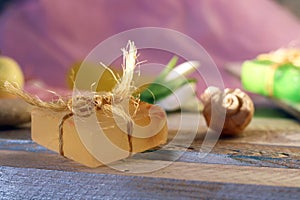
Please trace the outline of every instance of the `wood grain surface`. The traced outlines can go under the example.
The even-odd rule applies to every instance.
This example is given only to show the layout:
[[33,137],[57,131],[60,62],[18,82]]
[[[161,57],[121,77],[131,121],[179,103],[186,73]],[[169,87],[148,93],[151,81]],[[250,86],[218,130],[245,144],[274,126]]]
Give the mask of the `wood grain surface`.
[[[113,163],[110,167],[88,168],[56,154],[34,143],[30,138],[30,132],[28,128],[12,130],[8,128],[0,129],[0,199],[299,199],[300,193],[300,124],[292,118],[270,117],[262,117],[256,116],[250,125],[242,135],[234,138],[221,138],[207,156],[203,157],[202,146],[206,131],[205,122],[201,120],[192,144],[188,146],[183,145],[191,132],[189,132],[189,124],[193,118],[193,114],[185,114],[184,118],[177,114],[172,114],[168,116],[170,129],[169,136],[169,142],[177,135],[178,126],[181,125],[183,130],[175,143],[163,149],[158,148],[137,154],[130,158]],[[120,166],[122,170],[112,169]],[[137,173],[141,168],[145,172]]]

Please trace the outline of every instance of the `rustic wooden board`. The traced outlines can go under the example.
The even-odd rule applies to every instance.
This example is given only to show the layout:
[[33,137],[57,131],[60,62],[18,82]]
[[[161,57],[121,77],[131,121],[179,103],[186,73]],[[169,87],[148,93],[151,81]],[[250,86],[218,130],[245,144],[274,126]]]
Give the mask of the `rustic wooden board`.
[[[255,117],[250,124],[242,134],[236,137],[222,138],[222,141],[227,141],[233,143],[240,143],[265,144],[270,145],[291,146],[300,147],[300,123],[296,120],[289,118],[277,118]],[[193,124],[193,115],[195,115],[191,113],[189,114],[184,114],[182,118],[179,114],[173,114],[169,119],[170,137],[174,134],[176,134],[176,131],[179,127],[179,123],[183,124],[182,129],[186,134],[190,134],[189,127],[192,122]],[[194,143],[198,143],[201,144],[204,137],[206,133],[206,127],[204,119],[201,117],[202,120],[199,123],[198,134]],[[183,136],[183,141],[185,138]]]
[[[187,149],[179,144],[170,147],[165,150],[158,153],[150,155],[146,154],[139,154],[135,156],[136,159],[143,158],[141,159],[158,160],[171,160],[179,154],[184,154],[177,160],[183,162],[196,162],[203,163],[226,164],[250,166],[280,167],[287,168],[299,168],[300,152],[299,147],[289,147],[287,141],[284,146],[273,145],[270,143],[262,144],[258,144],[242,142],[237,141],[241,139],[240,137],[228,139],[229,138],[221,139],[213,149],[211,153],[204,158],[200,159],[199,151],[202,143],[201,136],[197,136],[191,146]],[[14,139],[15,140],[4,139],[0,139],[0,150],[22,151],[39,152],[47,151],[46,149],[36,144],[30,140]],[[258,140],[265,136],[263,131],[260,138],[258,135]],[[27,134],[27,128],[23,134]],[[276,137],[280,139],[282,137]]]
[[[79,198],[114,199],[171,199],[178,198],[185,199],[196,199],[200,198],[209,199],[221,198],[226,199],[297,199],[300,195],[300,143],[298,139],[300,132],[300,127],[298,122],[292,119],[282,118],[256,117],[242,136],[231,138],[221,138],[208,155],[202,159],[199,152],[205,135],[206,127],[203,118],[200,122],[195,139],[187,149],[185,145],[181,145],[180,141],[184,142],[189,134],[189,124],[193,118],[193,114],[185,114],[183,118],[176,114],[171,114],[169,118],[170,133],[169,141],[175,136],[180,120],[183,119],[182,125],[183,133],[178,139],[179,143],[170,146],[164,150],[157,153],[148,154],[147,152],[136,155],[132,158],[115,163],[116,165],[130,162],[133,167],[118,171],[105,166],[93,169],[85,167],[48,150],[36,144],[30,140],[29,128],[12,130],[8,128],[0,130],[0,199],[75,199]],[[138,169],[152,169],[164,165],[168,166],[159,170],[141,173],[130,173]],[[170,163],[175,156],[182,154],[180,158]]]
[[[121,164],[125,166],[123,162],[126,162],[132,166],[129,171],[125,168],[123,172],[105,166],[97,168],[88,168],[57,155],[56,154],[40,153],[32,154],[34,153],[15,151],[16,152],[6,151],[1,151],[1,165],[21,168],[30,168],[54,170],[69,171],[84,172],[106,174],[133,175],[137,176],[161,178],[174,178],[180,180],[187,180],[230,183],[264,185],[290,187],[300,187],[300,169],[288,169],[264,167],[238,166],[234,165],[214,164],[175,162],[169,163],[166,161],[156,160],[129,159],[114,163],[116,165]],[[131,173],[140,168],[147,170],[148,168],[150,172],[144,173]],[[154,171],[150,170],[163,165],[161,164],[166,164],[164,168]]]
[[[293,135],[297,134],[297,130],[299,129],[299,124],[291,119],[277,119],[269,120],[265,118],[258,118],[253,120],[253,122],[243,136],[232,138],[224,138],[220,140],[207,157],[200,159],[199,151],[201,147],[205,126],[203,121],[203,130],[199,132],[196,138],[188,149],[187,149],[179,144],[171,146],[164,151],[162,151],[158,154],[154,154],[150,156],[146,154],[140,154],[134,157],[137,159],[163,160],[167,161],[172,159],[179,154],[184,154],[177,160],[183,162],[196,162],[203,163],[226,164],[250,166],[280,167],[289,168],[299,168],[300,153],[297,142],[291,142]],[[12,140],[4,139],[0,139],[0,149],[5,150],[17,150],[37,152],[38,151],[45,151],[47,150],[29,140],[17,139]],[[15,133],[14,138],[23,137],[23,135],[28,135],[28,129],[24,129],[24,132],[18,129]],[[176,113],[170,121],[174,123],[180,117]],[[170,135],[170,139],[174,136],[175,132],[171,130]],[[2,133],[0,137],[7,138],[7,134]],[[6,131],[10,137],[14,134],[9,131]],[[191,118],[194,114],[189,114]],[[291,147],[290,145],[295,145],[295,147]],[[275,121],[275,125],[271,124]],[[184,135],[181,139],[184,140]],[[187,134],[189,134],[187,129]]]
[[[147,153],[148,152],[137,154],[132,158],[137,159],[157,160],[168,161],[172,161],[176,156],[181,155],[178,159],[174,160],[177,162],[203,163],[212,164],[224,164],[228,165],[251,166],[263,167],[284,168],[291,168],[300,169],[300,152],[299,148],[293,148],[281,147],[266,145],[238,144],[238,145],[225,142],[219,142],[215,147],[210,154],[202,158],[201,159],[202,154],[195,149],[191,150],[189,149],[185,151],[180,147],[174,147],[156,153],[151,151],[151,154]],[[10,166],[17,166],[22,167],[22,164],[27,162],[27,160],[31,160],[30,162],[35,163],[31,161],[36,159],[37,155],[27,153],[29,152],[53,154],[59,157],[58,155],[44,148],[29,140],[0,140],[0,150],[5,150],[9,152],[8,154],[0,153],[0,164],[5,166],[8,162]],[[27,155],[23,157],[17,157],[15,151],[21,151]],[[15,157],[19,159],[12,159]]]
[[0,179],[1,183],[5,183],[5,188],[0,188],[0,194],[3,199],[180,199],[241,199],[277,199],[297,199],[299,196],[299,189],[294,187],[285,187],[263,186],[223,183],[215,183],[202,181],[180,180],[165,178],[146,177],[136,176],[127,176],[108,174],[75,173],[51,170],[28,169],[20,168],[0,167]]

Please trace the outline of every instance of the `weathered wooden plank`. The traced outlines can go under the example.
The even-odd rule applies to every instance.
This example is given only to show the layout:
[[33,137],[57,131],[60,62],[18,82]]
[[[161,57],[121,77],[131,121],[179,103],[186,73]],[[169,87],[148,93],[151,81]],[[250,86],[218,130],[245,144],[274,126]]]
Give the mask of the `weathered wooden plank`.
[[[275,158],[287,158],[296,159],[300,160],[300,153],[299,149],[298,144],[294,144],[299,142],[298,141],[300,133],[299,125],[292,120],[291,123],[285,123],[285,120],[279,120],[280,124],[276,121],[272,122],[280,126],[278,127],[269,124],[271,122],[265,123],[265,119],[257,119],[257,123],[262,125],[256,128],[251,126],[245,131],[244,135],[238,137],[230,138],[220,138],[218,142],[212,151],[214,153],[233,155],[257,156],[261,155],[266,157]],[[30,138],[30,130],[26,128],[22,132],[22,129],[11,130],[7,131],[4,138],[10,138],[14,139],[17,138],[22,140],[10,141],[10,143],[14,143],[15,146],[20,141]],[[191,150],[199,151],[203,141],[203,133],[200,132],[195,139],[189,148]],[[168,149],[185,150],[186,148],[184,144],[184,146],[179,143],[173,146],[171,145]],[[170,133],[169,140],[171,140],[176,132],[171,130]],[[5,144],[5,140],[0,140],[0,147]],[[183,141],[182,144],[186,143],[184,135],[181,137]],[[252,132],[251,130],[256,130],[256,132]],[[189,134],[188,132],[185,134]],[[36,144],[32,144],[33,146]],[[1,133],[0,136],[1,139]]]
[[[219,140],[234,143],[262,144],[268,145],[289,146],[300,147],[300,124],[298,121],[288,118],[277,118],[259,117],[255,117],[245,131],[241,135],[233,137],[222,138]],[[180,138],[184,144],[185,140],[184,134],[188,135],[191,134],[190,126],[197,122],[193,121],[193,117],[196,115],[192,113],[184,113],[181,117],[181,113],[176,113],[168,116],[168,123],[169,129],[170,139],[176,134],[178,129],[181,129],[183,133]],[[206,133],[206,126],[203,118],[201,116],[198,127],[198,133],[194,142],[201,144]]]
[[44,147],[41,146],[34,142],[35,141],[29,140],[20,140],[4,139],[0,139],[0,150],[4,150],[21,151],[38,152],[46,152],[51,153],[53,152],[49,150]]
[[[299,133],[299,125],[289,118],[286,125],[285,119],[269,120],[257,118],[242,137],[230,138],[222,138],[212,150],[212,154],[200,160],[198,154],[203,138],[203,132],[206,128],[203,124],[199,126],[198,135],[186,152],[184,146],[177,144],[157,154],[150,155],[140,154],[126,161],[133,162],[133,168],[123,168],[127,172],[132,172],[141,168],[150,170],[153,168],[168,164],[168,161],[178,154],[184,153],[177,161],[165,168],[147,173],[132,174],[114,170],[108,167],[103,167],[91,169],[54,154],[22,136],[22,132],[19,128],[18,136],[14,140],[0,139],[0,195],[2,199],[21,198],[44,199],[61,198],[104,198],[111,199],[125,196],[129,199],[152,198],[201,198],[250,199],[295,199],[299,196],[300,178],[300,169],[284,169],[280,167],[299,168],[300,154],[297,138],[295,134]],[[170,139],[175,135],[171,128]],[[10,173],[4,169],[10,169],[16,173]],[[188,132],[188,123],[183,128]],[[185,140],[185,136],[183,135],[178,139]],[[120,161],[120,165],[128,162]],[[8,138],[6,129],[6,135],[2,138]],[[9,182],[10,179],[18,181]],[[12,130],[11,135],[16,133]]]
[[[225,141],[233,143],[242,143],[263,144],[270,145],[287,146],[291,146],[300,147],[300,123],[292,119],[286,118],[281,118],[255,117],[249,127],[245,130],[243,134],[237,137],[229,138],[221,138],[221,141]],[[169,139],[172,139],[176,135],[178,128],[182,129],[184,134],[183,133],[178,140],[185,144],[186,136],[191,134],[191,130],[190,128],[192,123],[196,123],[192,120],[196,117],[194,113],[184,113],[181,115],[180,113],[168,114],[168,125],[170,130],[169,133],[170,134]],[[0,138],[21,139],[30,139],[30,128],[26,128],[22,129],[12,129],[4,128],[0,129]],[[200,117],[198,133],[194,142],[195,143],[201,144],[204,137],[206,133],[206,125],[203,117]]]
[[[131,158],[137,160],[141,160],[171,161],[180,154],[183,153],[183,155],[174,161],[177,162],[205,163],[210,164],[224,164],[228,165],[251,166],[262,166],[255,163],[243,161],[236,160],[225,155],[210,154],[203,158],[199,157],[198,153],[192,152],[166,151],[162,151],[162,152],[150,154],[145,153],[137,154]],[[24,151],[23,152],[19,151],[20,152],[8,151],[0,151],[0,165],[15,166],[20,166],[18,167],[27,166],[23,163],[37,163],[33,161],[41,158],[41,154],[35,154]],[[282,166],[274,164],[269,164],[268,167],[282,167]],[[57,165],[64,165],[63,160],[59,160],[63,163],[56,162]],[[34,151],[32,152],[47,153],[47,151]],[[56,159],[61,156],[54,154],[56,156],[51,159]],[[39,168],[48,167],[44,165],[41,166],[37,165]],[[34,167],[33,165],[28,167]]]
[[262,144],[272,145],[287,146],[291,146],[300,147],[300,123],[294,120],[288,119],[273,119],[271,120],[267,118],[255,118],[251,124],[241,136],[234,138],[228,138],[223,141],[229,141],[233,143],[241,143]]
[[[186,145],[182,146],[180,140],[184,144],[186,139],[185,134],[189,134],[189,126],[184,123],[182,128],[187,131],[178,140],[177,144],[168,146],[170,147],[158,154],[154,154],[150,156],[146,154],[140,154],[134,157],[138,159],[160,160],[169,161],[179,154],[183,154],[177,161],[184,162],[223,164],[249,166],[260,166],[278,168],[276,167],[293,168],[300,168],[300,148],[289,140],[293,140],[292,136],[298,133],[299,124],[292,120],[288,119],[278,119],[266,120],[266,118],[262,118],[260,119],[255,119],[255,123],[249,127],[244,136],[232,138],[221,138],[208,156],[202,159],[199,158],[199,150],[203,140],[203,131],[205,128],[203,124],[199,126],[199,132],[195,139],[186,152]],[[29,140],[15,140],[0,139],[0,149],[4,150],[42,152],[47,150]],[[173,114],[169,121],[178,125],[179,116],[181,115]],[[171,140],[175,134],[174,125],[170,124],[171,129],[169,141]],[[16,134],[18,135],[22,135],[22,129],[17,129]],[[195,114],[185,114],[189,120]],[[24,134],[28,134],[29,129],[24,129]],[[251,129],[258,131],[252,135]],[[275,125],[271,124],[275,121]],[[273,142],[268,141],[273,139]],[[10,131],[7,129],[6,133]],[[289,122],[286,124],[286,120]]]
[[[207,156],[201,158],[203,154],[199,152],[200,146],[199,144],[195,143],[187,149],[179,145],[167,148],[166,150],[161,150],[157,153],[149,151],[145,153],[141,153],[134,156],[135,159],[164,160],[168,162],[172,160],[182,162],[211,163],[216,164],[225,164],[249,166],[279,167],[286,168],[300,168],[300,148],[294,147],[287,147],[264,145],[244,144],[246,143],[238,144],[234,144],[227,142],[220,141],[217,144]],[[21,151],[41,152],[54,153],[30,140],[14,140],[0,139],[0,150]]]
[[[283,167],[292,168],[300,168],[300,147],[279,146],[275,145],[263,144],[241,143],[234,142],[234,143],[224,140],[220,140],[214,147],[211,151],[212,154],[223,155],[227,157],[243,163],[243,165],[247,165],[247,163],[252,165],[259,166]],[[199,152],[201,147],[201,141],[195,140],[192,145],[188,149],[188,151]],[[179,145],[178,145],[168,149],[173,151],[178,150],[183,151],[185,148]]]
[[106,174],[101,174],[81,173],[46,170],[31,169],[4,167],[0,167],[0,191],[1,199],[175,199],[197,199],[201,198],[206,199],[299,199],[300,189],[293,187],[279,187],[258,185],[223,183],[216,182],[196,181],[186,180],[182,179],[178,180],[167,178],[146,177],[138,176],[129,176]]
[[[0,158],[1,166],[8,166],[20,168],[30,168],[56,170],[67,171],[111,174],[134,175],[161,178],[172,178],[182,180],[190,180],[199,181],[218,182],[242,184],[250,184],[276,186],[289,187],[300,187],[300,169],[284,169],[280,168],[241,166],[229,165],[197,163],[175,162],[160,161],[156,160],[129,159],[118,162],[111,166],[118,167],[122,166],[122,171],[115,170],[108,167],[90,168],[85,167],[79,164],[54,154],[22,152],[18,151],[13,152],[9,151],[1,151]],[[134,174],[134,173],[142,168],[146,172]]]
[[[224,142],[221,144],[218,143],[211,153],[203,157],[203,153],[200,153],[199,150],[193,149],[186,149],[182,147],[171,147],[165,150],[160,150],[159,152],[151,151],[144,152],[133,156],[134,159],[161,160],[168,161],[201,163],[224,164],[246,166],[259,166],[281,168],[300,168],[300,148],[275,147],[277,146],[272,147],[268,145],[260,145],[244,144],[234,145]],[[54,153],[30,140],[8,140],[0,139],[0,150],[32,152],[37,152]],[[2,163],[4,162],[5,158],[2,158]],[[35,158],[35,155],[31,156]]]
[[[245,155],[239,153],[235,155],[235,154],[230,155],[223,153],[215,154],[217,153],[210,153],[206,155],[200,152],[188,151],[183,152],[174,150],[164,150],[149,155],[146,153],[137,154],[132,158],[136,159],[159,160],[169,161],[198,163],[219,164],[235,165],[244,166],[271,167],[276,168],[291,168],[300,169],[300,160],[289,157],[275,158],[262,155],[251,155],[243,154]],[[176,157],[181,156],[178,158]]]

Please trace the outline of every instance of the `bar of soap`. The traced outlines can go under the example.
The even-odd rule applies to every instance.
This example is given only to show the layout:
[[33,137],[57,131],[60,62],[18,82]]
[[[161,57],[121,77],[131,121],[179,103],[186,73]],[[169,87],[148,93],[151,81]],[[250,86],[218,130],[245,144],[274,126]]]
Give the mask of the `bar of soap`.
[[[131,145],[132,149],[130,151],[130,142],[125,131],[116,124],[116,122],[112,116],[107,116],[101,109],[96,111],[96,115],[98,122],[101,126],[104,134],[110,143],[108,144],[101,140],[97,140],[99,137],[99,131],[93,128],[89,128],[89,124],[84,130],[86,131],[85,135],[80,135],[77,130],[79,130],[75,123],[74,117],[68,118],[63,125],[63,144],[64,156],[89,167],[95,167],[122,159],[127,158],[130,154],[144,151],[165,143],[167,140],[167,135],[168,133],[166,116],[164,110],[157,106],[149,104],[144,102],[140,102],[137,112],[133,117],[134,124],[134,129],[131,138]],[[39,144],[47,148],[56,152],[59,152],[59,124],[61,120],[68,112],[55,112],[39,108],[35,108],[32,112],[32,139]],[[135,108],[131,103],[128,110],[132,114]],[[80,123],[85,124],[84,117]]]
[[242,69],[241,77],[243,88],[249,91],[266,96],[270,96],[274,97],[278,99],[282,99],[294,102],[300,102],[300,67],[295,66],[290,63],[280,64],[267,60],[251,60],[243,62]]

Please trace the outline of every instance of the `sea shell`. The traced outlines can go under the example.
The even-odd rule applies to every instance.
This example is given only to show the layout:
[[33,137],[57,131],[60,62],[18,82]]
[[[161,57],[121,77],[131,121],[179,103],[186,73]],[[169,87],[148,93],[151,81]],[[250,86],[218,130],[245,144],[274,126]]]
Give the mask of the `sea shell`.
[[[224,125],[222,129],[222,135],[236,135],[242,132],[247,126],[251,122],[254,112],[254,105],[250,97],[239,89],[231,89],[227,88],[223,91],[217,88],[210,87],[201,95],[201,99],[204,105],[203,114],[207,124],[210,128],[215,129],[219,129],[214,126],[216,126],[224,123],[220,120],[223,118],[218,115],[214,116],[217,118],[217,123],[214,123],[214,125],[210,126],[212,120],[211,115],[212,117],[212,107],[216,106],[214,109],[222,111],[223,109],[223,114],[226,110]],[[219,117],[221,119],[218,121]]]

